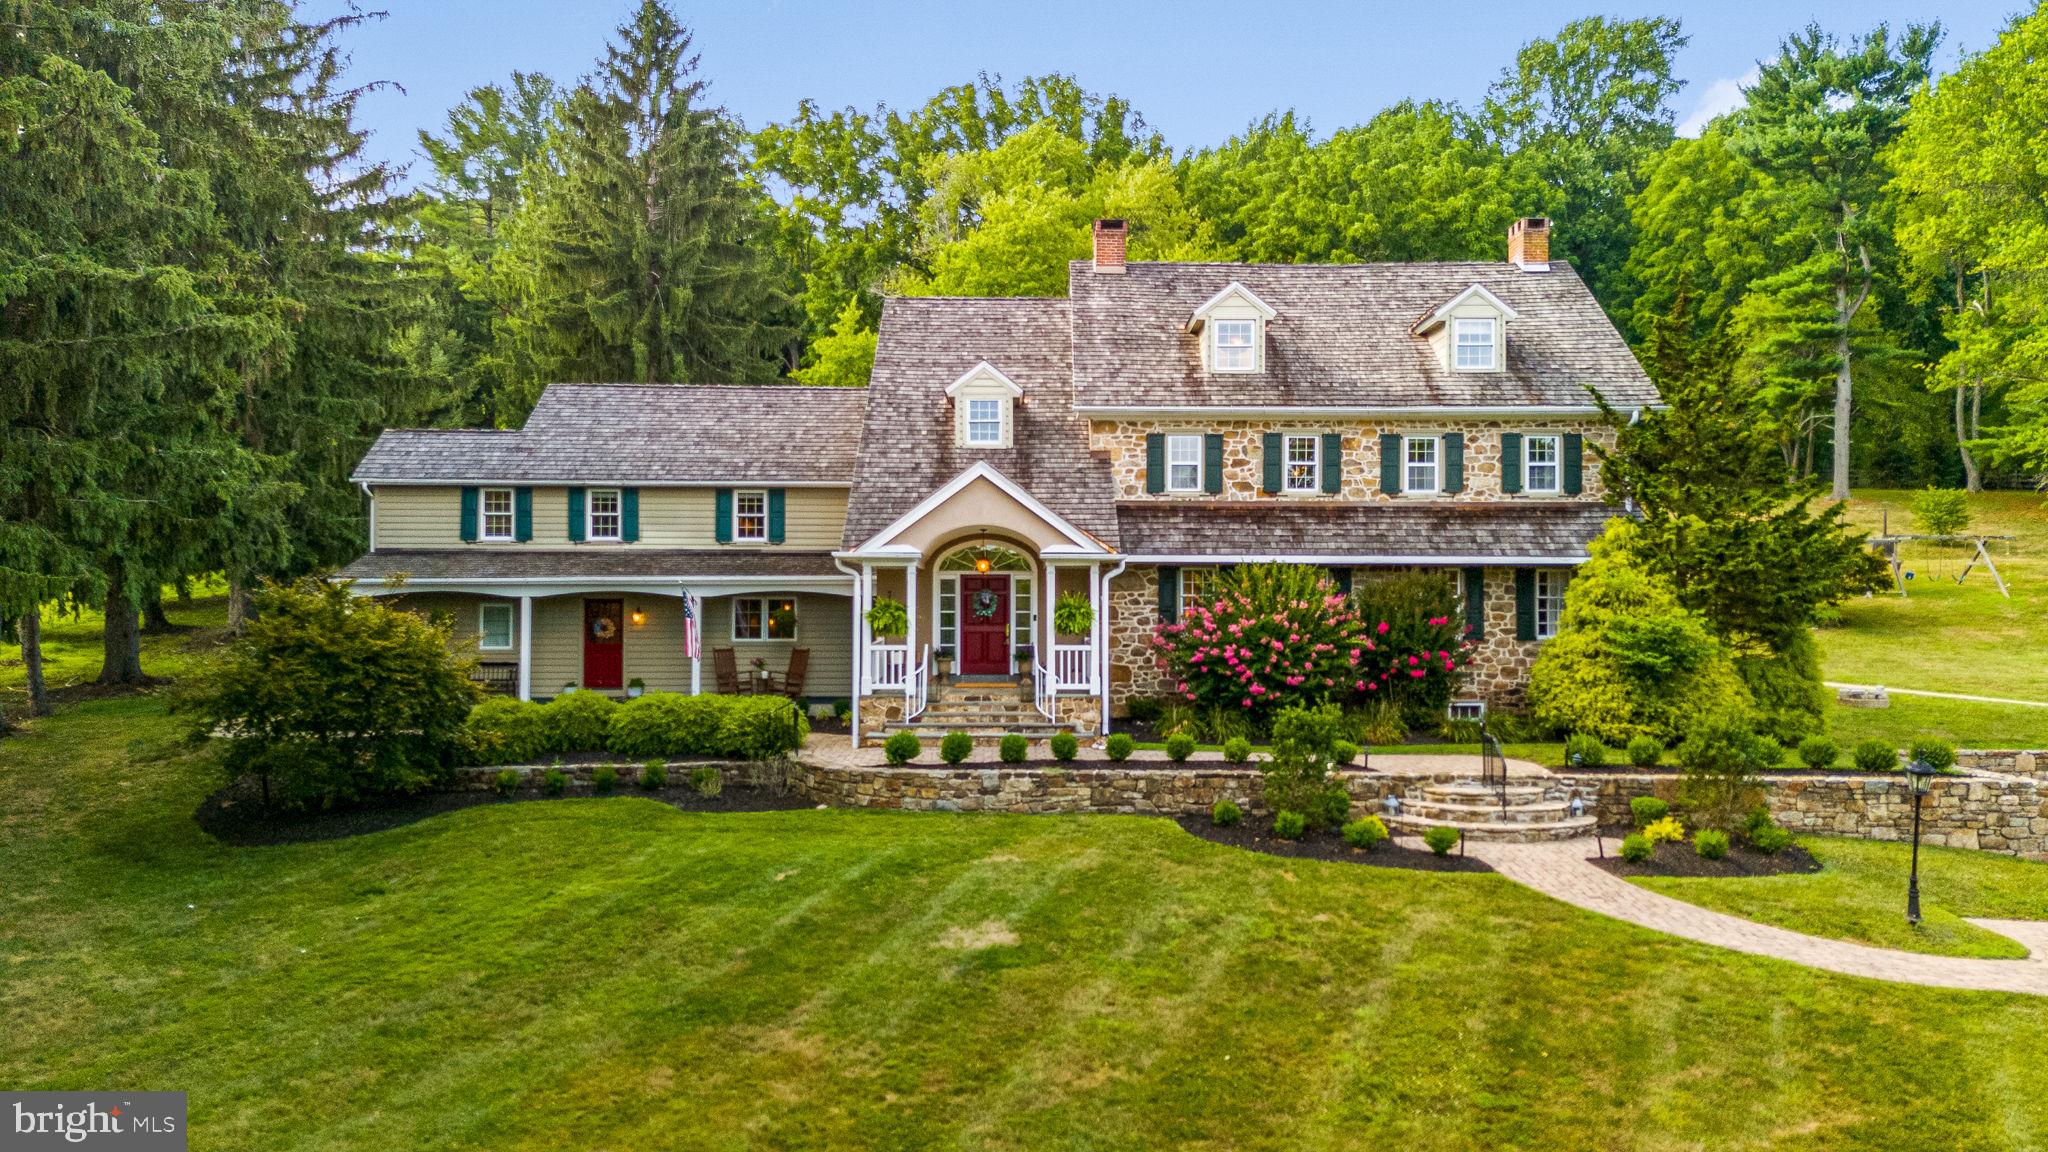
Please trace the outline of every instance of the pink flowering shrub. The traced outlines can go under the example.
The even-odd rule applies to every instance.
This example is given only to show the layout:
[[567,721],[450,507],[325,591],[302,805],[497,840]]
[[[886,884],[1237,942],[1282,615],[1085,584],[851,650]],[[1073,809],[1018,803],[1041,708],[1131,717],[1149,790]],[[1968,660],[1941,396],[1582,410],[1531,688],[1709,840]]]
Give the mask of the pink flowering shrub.
[[1368,686],[1360,691],[1372,696],[1389,696],[1409,712],[1441,714],[1452,697],[1474,644],[1469,640],[1456,584],[1448,572],[1419,572],[1355,581],[1351,606],[1366,623],[1376,646],[1365,653],[1358,679]]

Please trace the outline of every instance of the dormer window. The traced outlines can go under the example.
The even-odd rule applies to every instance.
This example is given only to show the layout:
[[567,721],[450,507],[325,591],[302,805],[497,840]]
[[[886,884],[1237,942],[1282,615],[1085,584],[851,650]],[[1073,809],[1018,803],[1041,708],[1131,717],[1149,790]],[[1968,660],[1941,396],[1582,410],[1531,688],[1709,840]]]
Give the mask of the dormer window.
[[1002,415],[1003,401],[996,398],[976,399],[967,400],[968,409],[967,442],[973,445],[998,446],[1002,443]]
[[955,408],[956,443],[965,447],[989,449],[1010,447],[1014,445],[1016,405],[1022,398],[1022,388],[989,362],[983,360],[944,389]]
[[1460,370],[1491,370],[1495,368],[1496,320],[1491,317],[1461,317],[1454,321],[1455,343],[1455,367]]
[[1217,320],[1210,323],[1212,337],[1211,362],[1216,372],[1245,372],[1257,370],[1256,347],[1257,321],[1249,319],[1238,320]]

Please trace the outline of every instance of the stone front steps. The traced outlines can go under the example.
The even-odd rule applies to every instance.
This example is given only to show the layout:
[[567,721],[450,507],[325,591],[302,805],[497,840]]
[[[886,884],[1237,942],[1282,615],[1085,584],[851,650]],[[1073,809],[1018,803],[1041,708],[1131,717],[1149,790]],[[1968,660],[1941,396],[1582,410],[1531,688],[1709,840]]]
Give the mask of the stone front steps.
[[1468,840],[1516,843],[1538,843],[1568,840],[1592,834],[1598,822],[1593,814],[1573,816],[1565,793],[1542,785],[1514,784],[1503,789],[1473,781],[1431,782],[1409,790],[1398,812],[1384,816],[1390,831],[1418,835],[1435,825],[1457,828]]
[[1028,683],[956,682],[935,687],[924,712],[913,720],[886,723],[868,741],[873,744],[898,731],[911,731],[927,742],[936,742],[952,731],[965,732],[980,742],[995,741],[1008,734],[1018,734],[1037,742],[1074,729],[1071,725],[1049,721],[1032,702]]

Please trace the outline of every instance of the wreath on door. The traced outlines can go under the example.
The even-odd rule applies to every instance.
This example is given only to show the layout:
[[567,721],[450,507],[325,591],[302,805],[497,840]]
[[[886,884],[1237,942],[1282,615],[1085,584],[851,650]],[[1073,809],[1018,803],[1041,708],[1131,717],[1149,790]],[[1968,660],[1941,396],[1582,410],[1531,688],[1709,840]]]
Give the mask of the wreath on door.
[[980,589],[975,592],[971,602],[971,608],[975,617],[985,619],[994,616],[999,606],[999,596],[991,589]]
[[599,616],[591,622],[591,632],[594,639],[601,641],[607,641],[611,639],[617,634],[618,628],[616,621],[608,616]]

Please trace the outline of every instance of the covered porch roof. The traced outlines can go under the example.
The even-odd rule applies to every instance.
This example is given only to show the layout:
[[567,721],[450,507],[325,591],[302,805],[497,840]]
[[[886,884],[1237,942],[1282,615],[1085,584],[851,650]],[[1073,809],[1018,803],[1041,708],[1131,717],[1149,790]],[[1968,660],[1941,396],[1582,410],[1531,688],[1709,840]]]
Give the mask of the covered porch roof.
[[969,467],[854,548],[836,555],[843,559],[899,562],[917,559],[968,538],[995,535],[1014,540],[1045,558],[1103,558],[1114,554],[1104,542],[1057,513],[986,460]]
[[738,552],[728,549],[507,549],[471,547],[458,549],[382,550],[368,553],[336,573],[335,579],[352,581],[363,594],[382,595],[408,591],[467,590],[507,596],[547,596],[606,590],[631,590],[676,595],[686,589],[700,596],[759,591],[808,591],[851,596],[852,579],[834,565],[831,553],[819,551]]

